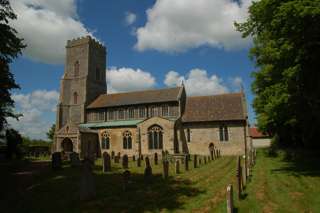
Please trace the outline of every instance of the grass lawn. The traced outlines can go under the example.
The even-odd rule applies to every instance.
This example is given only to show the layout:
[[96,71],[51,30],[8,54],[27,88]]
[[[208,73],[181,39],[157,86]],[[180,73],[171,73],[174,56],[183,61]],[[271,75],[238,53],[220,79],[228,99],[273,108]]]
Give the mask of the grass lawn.
[[26,213],[47,212],[185,212],[226,212],[226,203],[225,196],[226,186],[231,182],[234,187],[235,212],[269,212],[320,212],[320,172],[319,153],[302,152],[294,156],[290,161],[286,160],[284,152],[279,152],[277,157],[269,157],[266,150],[258,150],[256,163],[250,180],[246,187],[243,200],[238,201],[236,194],[236,183],[235,179],[236,157],[224,157],[206,164],[202,164],[199,168],[193,169],[193,162],[189,163],[190,171],[184,172],[184,165],[181,165],[182,174],[174,175],[174,167],[170,163],[170,179],[164,180],[161,175],[163,166],[152,165],[154,176],[151,183],[145,183],[143,173],[144,167],[136,167],[136,162],[130,162],[131,180],[128,191],[123,190],[122,169],[120,164],[112,164],[112,172],[106,174],[102,173],[101,159],[96,161],[94,170],[96,182],[97,195],[95,200],[83,202],[79,202],[79,187],[81,172],[81,168],[71,168],[66,162],[61,171],[52,171],[48,161],[21,161],[6,163],[0,163],[0,186],[1,190],[0,197],[0,212],[22,212]]
[[257,154],[257,160],[253,172],[252,181],[247,185],[246,192],[246,198],[240,202],[235,202],[238,212],[288,212],[292,213],[311,212],[315,213],[320,212],[320,157],[319,152],[300,152],[287,161],[284,152],[278,152],[278,157],[269,157],[266,150],[259,150]]
[[94,172],[96,181],[97,195],[95,200],[84,202],[79,202],[79,185],[81,172],[81,168],[72,168],[66,164],[61,171],[52,171],[48,162],[35,161],[31,163],[26,161],[7,164],[0,164],[1,174],[0,181],[1,191],[0,200],[1,212],[116,212],[212,212],[213,208],[215,212],[225,212],[225,188],[227,184],[234,181],[236,162],[236,157],[224,157],[204,165],[203,161],[199,168],[193,169],[193,162],[189,163],[190,171],[184,173],[184,165],[180,165],[182,173],[178,175],[174,175],[174,167],[170,164],[170,179],[164,180],[161,175],[162,166],[152,165],[153,172],[154,176],[151,183],[144,183],[143,167],[136,167],[136,162],[130,162],[131,182],[127,191],[123,191],[122,178],[121,174],[123,171],[120,164],[113,164],[113,171],[106,174],[102,173],[101,160],[96,161]]

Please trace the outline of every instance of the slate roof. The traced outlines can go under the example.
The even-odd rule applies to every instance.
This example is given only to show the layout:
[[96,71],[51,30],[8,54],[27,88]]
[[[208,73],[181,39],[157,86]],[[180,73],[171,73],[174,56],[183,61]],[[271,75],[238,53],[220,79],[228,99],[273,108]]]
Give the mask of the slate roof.
[[217,95],[209,96],[201,96],[187,97],[185,111],[181,121],[186,122],[213,121],[221,121],[242,120],[246,120],[246,111],[245,106],[243,102],[243,93],[230,93],[228,94]]
[[100,108],[107,107],[111,107],[131,105],[166,102],[178,101],[180,97],[179,97],[182,91],[183,87],[177,87],[173,88],[159,89],[153,90],[149,90],[130,92],[110,94],[103,94],[99,96],[86,108],[88,109]]

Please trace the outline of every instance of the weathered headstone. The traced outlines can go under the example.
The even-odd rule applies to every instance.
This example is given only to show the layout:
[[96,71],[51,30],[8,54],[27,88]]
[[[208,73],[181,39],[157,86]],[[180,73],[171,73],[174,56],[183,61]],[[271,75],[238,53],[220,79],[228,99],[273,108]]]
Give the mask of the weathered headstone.
[[132,157],[133,162],[134,161],[136,160],[135,155],[132,156]]
[[124,154],[126,155],[123,155],[122,160],[122,167],[125,169],[129,168],[128,167],[128,155]]
[[110,155],[106,152],[104,152],[103,155],[103,172],[107,172],[111,171],[111,160]]
[[202,160],[200,156],[199,159],[199,167],[202,163]]
[[233,213],[233,189],[231,184],[227,186],[227,191],[226,195],[227,203],[227,213]]
[[141,160],[140,156],[138,156],[137,161],[137,167],[141,167]]
[[70,155],[70,162],[72,167],[75,167],[80,166],[81,162],[80,161],[79,154],[75,152],[72,152]]
[[144,177],[146,182],[150,182],[152,175],[152,169],[150,163],[150,161],[148,157],[146,157],[145,160],[145,167],[146,165],[144,172]]
[[204,164],[208,163],[207,162],[207,158],[208,157],[204,156]]
[[164,179],[167,179],[169,175],[169,161],[168,160],[164,160],[163,163],[163,175]]
[[61,153],[59,152],[54,152],[52,155],[52,168],[55,169],[61,169],[62,160],[61,157]]
[[242,176],[241,162],[241,158],[239,155],[237,163],[237,177],[238,193],[238,198],[241,199],[242,189],[242,179],[241,175]]
[[142,161],[144,160],[144,156],[142,154],[140,157]]
[[114,159],[115,155],[115,152],[113,150],[111,153],[111,159]]
[[215,150],[210,150],[211,161],[212,160],[214,160],[214,153],[213,155],[214,151]]
[[185,171],[188,171],[189,169],[189,155],[185,155]]
[[177,160],[175,162],[175,173],[178,174],[180,173],[180,162],[181,161]]
[[219,153],[217,149],[216,152],[216,158],[219,158]]
[[83,163],[82,173],[81,177],[80,186],[80,200],[84,201],[85,200],[90,200],[94,198],[96,194],[96,189],[94,177],[92,170],[92,164],[91,160],[87,159],[85,159]]
[[194,162],[194,168],[197,168],[197,162],[198,164],[197,160],[198,162],[197,155],[194,155],[194,159],[193,164]]
[[217,159],[216,155],[216,151],[214,149],[213,151],[213,160]]
[[122,175],[123,179],[123,189],[125,192],[128,188],[130,178],[131,174],[130,171],[126,170],[125,170]]
[[156,153],[154,153],[154,164],[157,165],[158,165],[158,154]]

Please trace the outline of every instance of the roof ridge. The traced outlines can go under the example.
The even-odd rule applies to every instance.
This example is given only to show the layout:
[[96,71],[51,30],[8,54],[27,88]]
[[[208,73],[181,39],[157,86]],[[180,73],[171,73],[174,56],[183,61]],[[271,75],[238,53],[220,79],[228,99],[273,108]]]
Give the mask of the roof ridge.
[[110,93],[105,93],[100,95],[112,95],[123,94],[127,94],[139,92],[143,92],[156,91],[160,91],[172,89],[180,89],[180,86],[176,86],[178,87],[171,87],[156,89],[139,90],[131,91],[122,92]]
[[220,96],[235,95],[240,95],[243,93],[239,92],[235,92],[231,93],[227,93],[219,94],[211,95],[207,95],[193,96],[187,96],[187,98],[192,98],[207,97],[213,97]]

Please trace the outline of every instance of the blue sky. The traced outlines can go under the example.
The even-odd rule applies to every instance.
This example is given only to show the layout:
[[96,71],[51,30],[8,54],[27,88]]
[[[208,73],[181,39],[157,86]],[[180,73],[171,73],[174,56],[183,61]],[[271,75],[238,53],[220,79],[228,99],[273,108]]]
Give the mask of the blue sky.
[[254,122],[254,115],[251,105],[253,97],[250,91],[251,80],[250,73],[255,69],[248,56],[251,41],[242,39],[240,34],[234,30],[232,23],[236,20],[243,21],[247,15],[247,8],[251,1],[247,0],[235,2],[231,0],[203,0],[199,1],[189,0],[110,0],[106,1],[92,0],[59,0],[55,1],[47,0],[13,0],[12,6],[18,16],[18,20],[11,23],[28,46],[21,57],[14,62],[11,66],[17,82],[22,88],[13,92],[16,103],[16,110],[23,113],[24,117],[18,122],[10,120],[10,124],[29,137],[46,139],[45,133],[55,120],[55,107],[57,103],[61,77],[64,70],[64,48],[67,39],[90,34],[107,47],[107,74],[108,92],[116,92],[154,88],[160,88],[179,85],[184,80],[188,95],[205,95],[239,91],[241,83],[243,85],[247,96],[250,121]]

